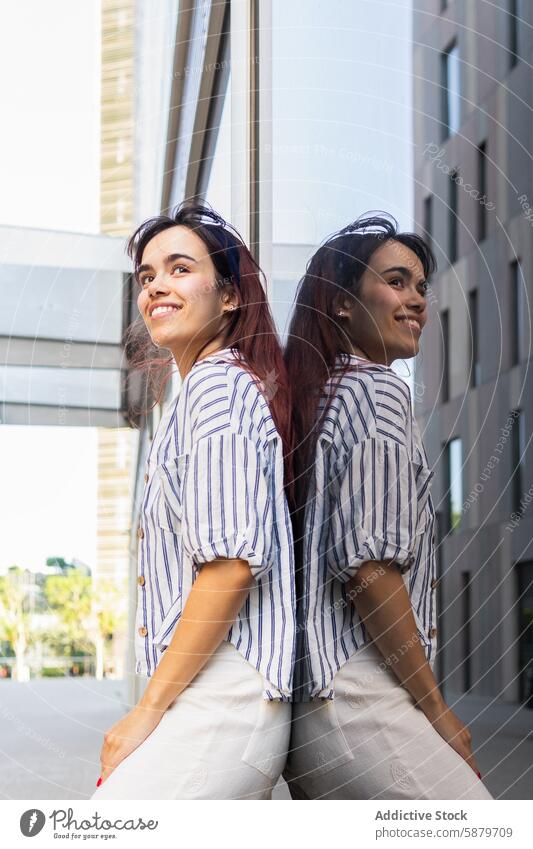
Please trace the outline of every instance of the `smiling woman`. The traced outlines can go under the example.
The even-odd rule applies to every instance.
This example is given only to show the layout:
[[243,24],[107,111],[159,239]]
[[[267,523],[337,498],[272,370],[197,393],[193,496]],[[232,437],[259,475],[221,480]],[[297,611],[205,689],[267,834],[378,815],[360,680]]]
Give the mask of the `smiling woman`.
[[[125,345],[132,370],[147,370],[154,405],[160,400],[172,367],[176,364],[183,377],[197,359],[226,346],[234,347],[244,368],[250,368],[268,392],[271,411],[284,446],[286,480],[290,482],[291,433],[290,392],[281,350],[262,281],[262,272],[235,229],[207,205],[184,202],[169,216],[158,216],[143,223],[132,236],[128,244],[128,252],[134,263],[134,272],[140,288],[138,299],[140,319],[133,323],[126,334]],[[172,356],[160,357],[160,348],[169,350]]]
[[181,205],[171,217],[161,216],[144,222],[128,244],[139,286],[138,306],[153,348],[168,348],[183,380],[177,396],[168,403],[153,439],[147,462],[139,525],[138,598],[135,638],[136,672],[151,679],[137,706],[106,733],[101,753],[102,774],[94,798],[154,798],[207,799],[269,798],[284,766],[287,754],[295,647],[294,557],[291,522],[284,487],[284,471],[291,449],[288,379],[258,267],[238,234],[207,206]]

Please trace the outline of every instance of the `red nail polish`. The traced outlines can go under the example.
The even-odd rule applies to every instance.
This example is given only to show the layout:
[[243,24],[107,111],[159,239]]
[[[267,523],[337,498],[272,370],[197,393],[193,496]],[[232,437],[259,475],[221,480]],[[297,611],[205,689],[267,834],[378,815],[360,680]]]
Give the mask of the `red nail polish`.
[[100,777],[97,782],[96,785],[98,788],[101,785],[102,781],[102,777]]
[[477,774],[480,780],[482,778],[481,774],[479,771]]

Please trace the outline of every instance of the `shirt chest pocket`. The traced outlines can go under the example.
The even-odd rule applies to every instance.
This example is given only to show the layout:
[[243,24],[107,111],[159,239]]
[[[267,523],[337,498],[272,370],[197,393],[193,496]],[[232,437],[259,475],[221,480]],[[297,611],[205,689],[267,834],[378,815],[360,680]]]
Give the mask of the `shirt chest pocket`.
[[159,478],[160,488],[156,506],[156,519],[160,528],[175,534],[181,533],[181,528],[183,508],[183,486],[188,464],[189,454],[183,454],[171,458],[157,466],[157,474]]
[[434,514],[434,511],[430,495],[431,482],[435,472],[429,467],[425,459],[418,449],[416,449],[411,461],[414,483],[416,489],[417,507],[417,518],[416,535],[420,534],[425,531]]

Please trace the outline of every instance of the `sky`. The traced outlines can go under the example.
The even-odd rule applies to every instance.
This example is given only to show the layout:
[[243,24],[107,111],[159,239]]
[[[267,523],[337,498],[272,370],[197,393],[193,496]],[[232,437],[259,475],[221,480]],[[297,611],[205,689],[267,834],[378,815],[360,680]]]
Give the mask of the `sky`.
[[3,484],[0,488],[0,513],[3,531],[0,552],[0,573],[14,564],[35,571],[45,571],[46,557],[59,556],[71,561],[74,556],[93,567],[95,561],[97,432],[95,428],[26,426],[22,427],[4,425],[0,430],[1,475]]
[[95,0],[18,0],[14,3],[3,3],[0,32],[0,106],[3,130],[0,142],[0,224],[59,229],[83,232],[99,232],[99,123],[100,1]]
[[[3,131],[0,138],[0,224],[90,232],[99,231],[99,73],[100,51],[99,26],[100,0],[20,0],[3,4],[0,32],[0,105]],[[0,573],[13,564],[39,572],[49,556],[76,557],[93,567],[95,562],[96,498],[96,430],[92,428],[18,427],[0,426],[0,510],[2,533],[0,552]]]

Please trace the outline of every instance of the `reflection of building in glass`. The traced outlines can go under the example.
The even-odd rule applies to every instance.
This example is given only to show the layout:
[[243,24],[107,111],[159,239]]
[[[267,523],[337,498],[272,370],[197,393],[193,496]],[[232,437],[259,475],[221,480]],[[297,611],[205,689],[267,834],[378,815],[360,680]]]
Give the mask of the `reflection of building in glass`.
[[440,266],[431,289],[427,323],[417,364],[417,382],[426,388],[416,407],[429,458],[435,469],[433,495],[439,521],[438,558],[440,577],[435,592],[439,612],[439,675],[448,692],[466,692],[511,701],[526,700],[533,673],[533,643],[531,625],[531,563],[533,556],[533,516],[526,486],[533,478],[529,438],[533,405],[530,307],[533,295],[533,243],[529,214],[533,201],[533,177],[531,169],[531,124],[523,95],[532,87],[530,56],[533,46],[533,5],[525,3],[493,4],[477,15],[476,4],[440,4],[415,1],[413,26],[414,62],[415,221],[418,230],[430,238]]

